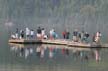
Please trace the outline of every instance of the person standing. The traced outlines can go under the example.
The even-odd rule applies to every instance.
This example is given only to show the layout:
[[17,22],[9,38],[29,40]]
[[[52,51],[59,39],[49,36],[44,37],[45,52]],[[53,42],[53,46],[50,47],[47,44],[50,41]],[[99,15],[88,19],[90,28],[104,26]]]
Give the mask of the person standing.
[[40,39],[42,38],[42,29],[39,27],[38,26],[37,33],[37,38]]
[[73,33],[73,41],[78,42],[78,30],[76,28],[75,31]]
[[50,39],[54,39],[54,29],[53,29],[51,30],[50,30],[49,34],[50,32]]
[[30,35],[30,31],[28,27],[26,27],[26,39],[29,39]]
[[65,29],[62,33],[63,39],[66,39],[66,31]]
[[46,29],[42,28],[42,40],[44,38],[45,34],[45,30]]
[[95,42],[95,34],[94,32],[92,39],[93,42]]
[[96,32],[95,37],[95,41],[96,43],[100,43],[101,32],[100,34],[100,32]]
[[22,30],[20,31],[21,37],[21,39],[24,38],[24,31]]
[[82,42],[84,42],[84,32],[83,30],[80,34],[81,43]]
[[70,33],[68,30],[66,33],[66,39],[69,39]]
[[32,40],[34,37],[34,31],[35,30],[31,29],[30,33]]
[[16,28],[16,31],[15,36],[17,40],[18,38],[18,28]]

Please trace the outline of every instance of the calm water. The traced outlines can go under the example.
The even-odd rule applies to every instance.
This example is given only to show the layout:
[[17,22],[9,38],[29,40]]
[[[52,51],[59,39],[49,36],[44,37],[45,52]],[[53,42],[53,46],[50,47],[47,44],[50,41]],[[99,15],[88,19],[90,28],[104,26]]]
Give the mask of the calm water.
[[[0,25],[0,43],[0,71],[107,71],[108,69],[108,50],[107,48],[103,49],[83,49],[79,48],[77,49],[73,47],[68,48],[70,49],[65,49],[67,48],[66,46],[44,45],[18,45],[8,44],[8,32],[5,30],[3,25]],[[38,53],[37,51],[38,49]]]
[[[107,48],[101,49],[85,49],[70,47],[68,50],[66,46],[44,45],[22,45],[8,44],[8,31],[5,30],[3,25],[0,25],[0,43],[0,71],[107,71],[108,69],[108,50]],[[14,29],[13,31],[15,31]]]
[[65,46],[55,45],[44,45],[46,44],[38,45],[29,45],[13,44],[9,44],[8,47],[0,47],[2,48],[0,56],[0,71],[107,71],[108,69],[108,49],[99,49],[81,48],[69,47]]
[[[20,45],[10,45],[8,44],[9,34],[16,31],[15,29],[18,28],[24,30],[25,30],[25,27],[29,27],[30,29],[34,29],[36,32],[37,27],[41,26],[45,28],[48,34],[50,29],[54,28],[57,33],[59,33],[59,36],[61,36],[61,32],[65,29],[68,29],[70,33],[70,37],[72,37],[72,33],[75,29],[87,31],[90,35],[90,40],[96,31],[100,31],[102,34],[102,40],[103,44],[108,42],[107,36],[108,37],[108,10],[108,0],[0,0],[0,71],[108,71],[108,50],[107,48],[103,49],[77,49],[73,47],[72,47],[68,49],[64,46],[60,46],[40,45],[24,45],[26,46]],[[13,23],[13,25],[6,24],[8,21]]]

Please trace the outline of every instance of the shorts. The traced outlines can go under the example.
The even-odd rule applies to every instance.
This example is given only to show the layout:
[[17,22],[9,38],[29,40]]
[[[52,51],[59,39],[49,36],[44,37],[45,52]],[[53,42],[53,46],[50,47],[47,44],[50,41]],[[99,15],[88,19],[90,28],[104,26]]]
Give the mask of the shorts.
[[41,34],[37,34],[37,37],[41,37]]

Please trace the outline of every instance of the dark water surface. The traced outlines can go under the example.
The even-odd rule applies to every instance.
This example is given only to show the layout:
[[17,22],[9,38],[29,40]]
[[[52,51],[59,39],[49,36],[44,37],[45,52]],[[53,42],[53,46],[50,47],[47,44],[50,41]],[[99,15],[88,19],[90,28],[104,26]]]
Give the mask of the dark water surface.
[[104,48],[105,49],[97,48],[79,48],[71,47],[56,45],[44,45],[46,44],[38,45],[28,45],[14,44],[10,44],[6,47],[0,47],[2,48],[0,56],[0,71],[107,71],[108,69],[108,49]]

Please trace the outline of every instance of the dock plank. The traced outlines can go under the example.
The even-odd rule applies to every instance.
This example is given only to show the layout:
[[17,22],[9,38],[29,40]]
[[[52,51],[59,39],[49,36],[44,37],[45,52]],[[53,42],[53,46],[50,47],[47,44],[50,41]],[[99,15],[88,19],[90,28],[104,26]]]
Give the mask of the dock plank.
[[26,44],[31,43],[29,44],[37,43],[50,44],[63,45],[75,47],[96,47],[94,48],[99,47],[108,47],[108,44],[101,44],[97,45],[99,44],[87,43],[73,42],[73,41],[61,39],[52,40],[48,39],[37,40],[35,39],[11,39],[10,38],[9,43],[19,43],[23,44],[28,43]]
[[22,43],[23,44],[28,43],[26,44],[31,43],[29,44],[34,43],[41,43],[41,40],[29,39],[9,39],[9,43]]

